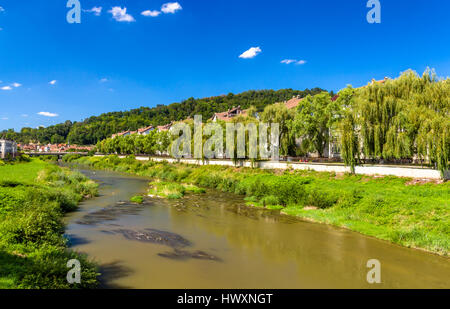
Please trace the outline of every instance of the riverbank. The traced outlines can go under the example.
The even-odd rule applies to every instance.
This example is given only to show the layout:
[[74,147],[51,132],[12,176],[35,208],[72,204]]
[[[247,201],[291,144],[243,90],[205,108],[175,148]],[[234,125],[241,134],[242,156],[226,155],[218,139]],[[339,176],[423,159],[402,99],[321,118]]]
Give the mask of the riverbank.
[[[95,265],[84,256],[67,249],[67,240],[63,237],[64,229],[62,219],[65,213],[75,210],[82,199],[96,195],[98,185],[81,174],[33,158],[30,162],[21,162],[0,166],[0,288],[45,288],[49,289],[70,288],[92,288],[97,286],[97,270]],[[81,263],[81,285],[70,285],[66,278],[68,270],[66,263],[72,259],[78,259]]]
[[450,183],[441,183],[413,184],[410,179],[393,177],[375,177],[307,171],[279,170],[265,170],[216,166],[198,166],[150,162],[141,162],[132,157],[121,159],[116,156],[103,157],[67,158],[69,161],[90,166],[97,169],[111,170],[145,176],[166,181],[184,183],[213,188],[227,192],[245,195],[249,205],[274,209],[280,209],[283,213],[345,228],[371,236],[405,246],[421,249],[448,257],[450,245],[450,204]]

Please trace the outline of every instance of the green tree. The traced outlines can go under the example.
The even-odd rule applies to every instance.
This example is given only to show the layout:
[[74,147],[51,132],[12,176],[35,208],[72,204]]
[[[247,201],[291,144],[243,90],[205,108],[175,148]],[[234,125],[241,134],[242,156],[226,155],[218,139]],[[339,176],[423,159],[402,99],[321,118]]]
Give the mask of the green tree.
[[279,125],[280,154],[284,156],[295,153],[295,139],[290,132],[291,126],[294,119],[294,111],[288,109],[285,104],[281,103],[277,103],[266,107],[261,115],[261,121],[268,123],[278,123]]
[[293,133],[302,140],[302,146],[305,152],[313,152],[317,151],[320,157],[324,156],[324,151],[330,141],[331,131],[333,129],[340,118],[341,113],[341,109],[337,101],[332,101],[329,93],[325,92],[314,96],[308,96],[303,100],[300,103],[296,111],[292,127]]

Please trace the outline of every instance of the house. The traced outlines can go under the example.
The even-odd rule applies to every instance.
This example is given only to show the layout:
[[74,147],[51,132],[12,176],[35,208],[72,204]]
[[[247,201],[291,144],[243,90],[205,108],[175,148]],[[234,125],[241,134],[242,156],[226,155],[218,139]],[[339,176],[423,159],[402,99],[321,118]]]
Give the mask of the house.
[[3,159],[4,159],[10,156],[13,158],[17,156],[18,152],[17,151],[17,145],[14,141],[4,140],[0,140],[0,158]]
[[388,79],[390,78],[386,77],[382,80],[377,81],[374,79],[372,79],[372,83],[384,84],[387,80],[390,80]]
[[158,126],[157,128],[158,132],[169,131],[172,126],[174,122],[170,122],[172,123],[162,126]]
[[149,126],[144,128],[138,129],[137,133],[140,135],[144,135],[144,136],[149,134],[150,132],[155,130],[156,129],[152,126]]
[[213,117],[211,118],[212,122],[217,122],[218,120],[228,122],[232,121],[232,119],[238,116],[246,116],[247,114],[247,110],[242,110],[240,106],[236,107],[235,107],[225,112],[219,113],[215,113]]
[[148,126],[148,127],[138,129],[137,131],[131,131],[129,130],[114,134],[113,134],[111,138],[119,137],[123,137],[128,136],[135,134],[143,135],[147,135],[152,131],[156,129],[152,126]]
[[27,152],[32,152],[36,151],[38,146],[33,144],[18,144],[18,148],[19,148],[24,151]]
[[299,97],[301,96],[293,96],[292,99],[283,102],[287,108],[287,109],[291,110],[297,108],[302,100],[304,99]]
[[126,131],[115,134],[112,135],[112,138],[118,137],[131,135],[131,131],[128,130]]

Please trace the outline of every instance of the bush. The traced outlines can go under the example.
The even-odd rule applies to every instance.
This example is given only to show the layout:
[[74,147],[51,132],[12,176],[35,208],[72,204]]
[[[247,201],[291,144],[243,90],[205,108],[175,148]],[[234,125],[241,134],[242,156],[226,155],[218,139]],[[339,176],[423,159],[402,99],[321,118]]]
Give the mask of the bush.
[[185,185],[185,188],[186,192],[191,193],[197,194],[206,193],[206,190],[193,185]]
[[[64,227],[62,217],[65,212],[75,209],[83,194],[88,191],[97,191],[97,185],[79,173],[73,173],[69,170],[45,163],[34,159],[32,163],[8,165],[8,172],[19,175],[33,171],[39,177],[34,181],[29,181],[27,177],[24,183],[13,179],[16,175],[10,175],[0,180],[0,287],[15,288],[92,288],[97,286],[97,271],[95,265],[79,254],[67,250],[66,241],[63,237]],[[82,272],[83,280],[79,286],[72,286],[68,284],[66,279],[67,269],[66,265],[67,261],[74,258],[83,263]]]
[[68,163],[74,162],[76,160],[81,158],[82,156],[78,154],[67,154],[63,156],[62,159],[63,162]]
[[46,162],[57,162],[59,158],[57,157],[59,156],[45,155],[44,156],[40,156],[39,159]]
[[260,203],[264,206],[275,206],[280,204],[280,203],[277,197],[272,195],[268,196],[267,196],[262,199],[261,199]]
[[249,177],[240,182],[237,187],[237,193],[245,194],[248,196],[254,196],[261,199],[267,196],[272,196],[277,198],[279,204],[285,206],[293,204],[304,204],[307,196],[305,188],[305,184],[307,184],[311,181],[308,179],[300,179],[300,178],[287,175],[278,176],[272,175],[256,175],[258,176]]
[[134,196],[129,200],[134,203],[141,204],[143,203],[144,199],[142,196]]
[[307,202],[308,205],[317,207],[321,209],[325,209],[331,207],[336,203],[338,199],[325,191],[314,188],[309,194]]

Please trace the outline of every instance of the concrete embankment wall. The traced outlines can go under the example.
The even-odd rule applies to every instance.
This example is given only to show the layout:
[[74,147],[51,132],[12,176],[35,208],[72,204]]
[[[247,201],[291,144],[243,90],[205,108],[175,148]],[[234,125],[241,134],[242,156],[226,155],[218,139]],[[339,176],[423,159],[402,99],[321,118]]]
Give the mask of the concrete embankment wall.
[[[355,170],[356,174],[389,176],[406,177],[422,179],[441,179],[440,171],[427,168],[393,166],[371,165],[365,165],[363,166],[357,166]],[[325,164],[303,163],[283,162],[265,161],[263,162],[256,162],[256,167],[264,169],[283,169],[306,170],[312,170],[320,172],[332,172],[341,173],[350,172],[350,168],[343,165],[335,164]],[[186,164],[199,165],[212,165],[235,166],[233,161],[229,160],[210,160],[206,161],[191,159],[182,159],[178,160],[173,158],[151,157],[143,156],[137,156],[136,159],[142,161],[148,161],[150,160],[158,162],[166,161],[170,163],[174,163],[178,162]],[[247,161],[239,161],[236,166],[251,167],[251,162]],[[444,179],[450,179],[450,173],[447,171]],[[120,156],[121,158],[125,158],[125,156]]]

